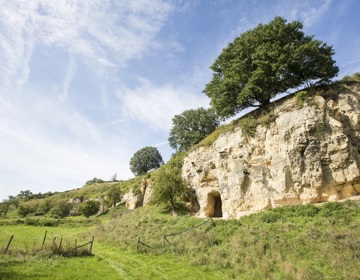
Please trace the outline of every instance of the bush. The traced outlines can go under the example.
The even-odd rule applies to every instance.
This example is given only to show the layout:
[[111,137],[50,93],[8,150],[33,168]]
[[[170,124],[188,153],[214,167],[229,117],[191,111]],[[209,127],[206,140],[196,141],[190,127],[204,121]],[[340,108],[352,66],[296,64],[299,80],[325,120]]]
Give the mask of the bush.
[[89,200],[88,200],[79,205],[79,213],[83,214],[84,216],[88,218],[90,216],[95,214],[99,211],[100,203],[99,201]]
[[348,82],[348,81],[353,82],[360,82],[360,72],[358,72],[354,74],[350,76],[351,75],[347,75],[343,77],[341,81]]
[[51,209],[49,213],[52,215],[62,218],[69,216],[71,208],[72,208],[72,204],[66,201],[61,201]]
[[297,92],[295,95],[295,100],[300,107],[302,107],[305,101],[311,96],[310,92],[304,90]]

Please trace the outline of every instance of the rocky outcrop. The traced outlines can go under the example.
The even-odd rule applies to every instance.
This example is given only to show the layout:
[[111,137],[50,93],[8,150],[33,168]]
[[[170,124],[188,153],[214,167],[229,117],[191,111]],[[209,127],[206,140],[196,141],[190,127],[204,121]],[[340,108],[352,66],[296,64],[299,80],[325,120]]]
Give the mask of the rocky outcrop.
[[125,203],[126,208],[131,210],[144,205],[150,202],[150,198],[152,193],[152,189],[150,185],[150,180],[148,179],[143,179],[141,182],[139,189],[136,192],[133,188],[127,193],[123,196],[122,202],[126,202]]
[[292,98],[288,98],[278,103],[274,110],[275,120],[266,127],[258,126],[254,137],[248,137],[243,134],[240,128],[220,135],[211,146],[198,148],[188,154],[184,161],[183,170],[183,178],[195,189],[200,208],[198,216],[233,218],[238,218],[243,215],[282,205],[313,203],[339,200],[360,194],[360,87],[358,83],[352,86],[342,86],[336,97],[332,99],[321,96],[315,96],[308,100],[301,106]]

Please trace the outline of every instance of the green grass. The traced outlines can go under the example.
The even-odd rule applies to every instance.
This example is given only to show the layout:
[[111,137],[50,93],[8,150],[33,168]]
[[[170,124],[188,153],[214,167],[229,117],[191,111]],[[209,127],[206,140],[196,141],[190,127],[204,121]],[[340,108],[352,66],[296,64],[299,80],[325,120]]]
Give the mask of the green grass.
[[337,279],[355,279],[360,273],[358,262],[360,258],[360,238],[358,234],[360,227],[360,210],[358,205],[351,201],[344,203],[329,203],[319,208],[312,205],[277,208],[273,209],[232,221],[220,220],[214,220],[215,228],[208,224],[189,232],[167,238],[172,245],[163,246],[162,235],[177,232],[198,224],[203,221],[186,216],[172,217],[163,213],[159,208],[144,207],[96,228],[95,233],[99,240],[117,248],[135,253],[138,235],[144,243],[152,247],[139,246],[141,252],[146,255],[159,256],[167,255],[182,262],[187,262],[196,267],[209,267],[223,272],[222,279],[234,279],[241,274],[240,279],[325,279],[330,277]]
[[52,238],[61,236],[69,238],[81,238],[85,241],[88,241],[84,238],[90,234],[89,228],[83,228],[45,227],[39,226],[14,225],[12,226],[1,226],[0,247],[5,247],[11,235],[15,235],[12,243],[10,252],[6,255],[0,253],[0,279],[218,279],[223,275],[210,267],[204,266],[194,271],[190,263],[185,260],[180,262],[171,255],[159,255],[155,256],[146,254],[141,254],[131,251],[126,251],[122,250],[116,246],[110,246],[103,243],[95,242],[93,249],[94,257],[75,257],[67,258],[59,256],[48,256],[33,254],[32,247],[40,248],[46,229],[48,232],[47,237],[48,242],[51,242]]
[[53,256],[50,258],[44,258],[37,256],[6,256],[2,255],[0,258],[0,279],[17,279],[21,280],[26,279],[111,279],[119,279],[117,272],[103,259],[98,257],[82,257],[66,258],[57,256]]
[[[56,227],[32,226],[24,225],[1,225],[0,247],[5,247],[11,235],[15,235],[10,254],[0,256],[0,279],[186,279],[358,279],[360,255],[360,207],[354,202],[349,201],[344,203],[328,203],[321,207],[311,205],[276,208],[236,220],[214,220],[214,226],[209,223],[182,234],[168,237],[170,244],[163,244],[163,235],[178,232],[200,224],[204,220],[194,218],[183,212],[175,216],[170,215],[168,209],[152,206],[145,206],[132,211],[126,211],[123,206],[110,211],[105,215],[92,219],[93,222],[101,220],[101,225],[72,227],[71,225],[82,220],[78,218]],[[67,258],[51,255],[33,254],[32,248],[40,246],[45,230],[48,230],[49,243],[52,237],[63,237],[69,240],[77,238],[78,244],[87,241],[94,235],[95,241],[92,257],[75,257]],[[137,248],[138,237],[151,248],[141,245]],[[20,252],[17,248],[23,248],[25,243],[29,250]]]

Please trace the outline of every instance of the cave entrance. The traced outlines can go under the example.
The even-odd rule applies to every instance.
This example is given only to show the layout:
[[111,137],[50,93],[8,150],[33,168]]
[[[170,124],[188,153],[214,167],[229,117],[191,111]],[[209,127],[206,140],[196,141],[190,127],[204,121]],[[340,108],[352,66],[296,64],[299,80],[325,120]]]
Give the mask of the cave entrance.
[[209,217],[222,217],[222,205],[221,196],[219,192],[217,191],[212,191],[212,192],[208,194],[207,199],[206,216]]

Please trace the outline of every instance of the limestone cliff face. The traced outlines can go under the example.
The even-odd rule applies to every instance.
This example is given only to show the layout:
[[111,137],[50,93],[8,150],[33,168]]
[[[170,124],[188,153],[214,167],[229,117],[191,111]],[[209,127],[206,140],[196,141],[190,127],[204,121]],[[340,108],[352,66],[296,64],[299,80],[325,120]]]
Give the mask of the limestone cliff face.
[[287,99],[279,103],[274,112],[277,117],[268,127],[258,126],[254,137],[245,137],[239,127],[232,132],[224,133],[209,147],[201,147],[189,153],[184,162],[183,169],[183,178],[195,189],[200,207],[198,216],[218,216],[226,218],[237,218],[246,214],[282,205],[313,203],[338,200],[360,194],[360,84],[342,87],[336,101],[319,96],[315,96],[300,107],[294,99]]
[[148,179],[143,179],[140,184],[139,191],[135,194],[132,188],[128,193],[124,194],[124,195],[121,202],[125,202],[125,204],[126,208],[132,210],[138,207],[145,205],[150,202],[151,194],[152,194],[151,181]]

